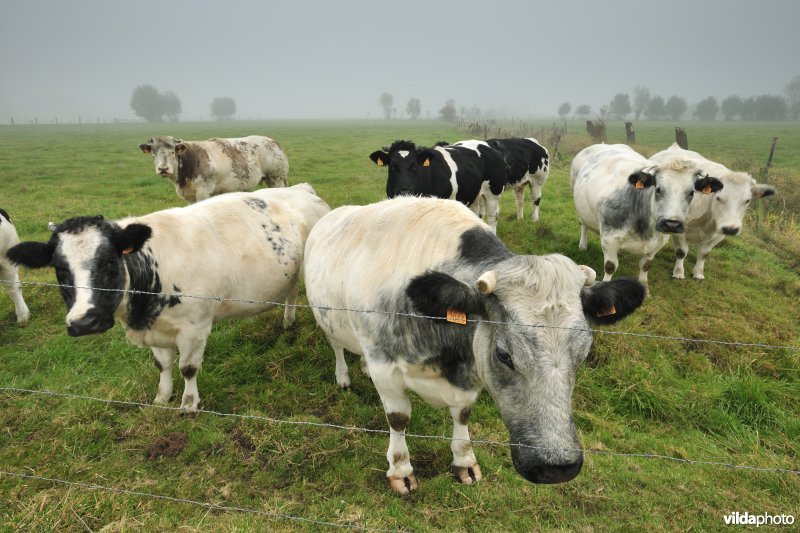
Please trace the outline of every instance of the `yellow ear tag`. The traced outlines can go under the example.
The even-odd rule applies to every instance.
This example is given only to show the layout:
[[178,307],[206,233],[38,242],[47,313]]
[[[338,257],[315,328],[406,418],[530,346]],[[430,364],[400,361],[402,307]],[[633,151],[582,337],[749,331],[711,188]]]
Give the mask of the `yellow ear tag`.
[[710,194],[712,193],[712,189],[710,185],[706,185],[702,190],[701,192],[704,194]]
[[458,310],[454,308],[448,308],[446,314],[446,320],[449,322],[464,325],[467,323],[467,314],[462,311]]
[[615,306],[612,305],[611,308],[598,312],[596,315],[598,318],[601,317],[613,315],[617,313]]
[[377,159],[376,163],[378,167],[379,166],[384,166],[384,164],[382,160],[383,159]]
[[122,254],[130,254],[133,252],[133,248],[132,247],[128,247],[122,251]]
[[641,180],[637,180],[637,181],[635,184],[635,188],[638,189],[644,189],[645,187]]
[[430,160],[426,158],[426,159],[423,163],[423,167],[429,167],[430,165]]

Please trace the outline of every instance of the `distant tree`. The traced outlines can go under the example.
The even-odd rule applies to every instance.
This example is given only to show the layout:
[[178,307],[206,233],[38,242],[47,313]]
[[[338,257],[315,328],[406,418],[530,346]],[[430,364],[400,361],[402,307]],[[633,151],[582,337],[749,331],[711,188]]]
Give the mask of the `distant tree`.
[[800,119],[800,75],[793,78],[786,86],[784,90],[786,95],[789,116],[791,120],[796,120]]
[[612,119],[621,120],[625,118],[631,111],[631,105],[629,95],[624,93],[617,93],[614,97],[609,105],[608,113]]
[[651,97],[644,111],[644,114],[647,116],[648,120],[657,120],[661,119],[665,116],[666,112],[664,99],[660,96]]
[[737,95],[730,95],[721,101],[721,110],[725,120],[728,121],[732,120],[737,115],[741,115],[743,101],[741,97]]
[[786,101],[783,97],[774,95],[760,95],[755,98],[755,114],[757,120],[765,120],[774,121],[785,120],[787,115],[788,106]]
[[739,112],[740,116],[743,121],[750,121],[756,119],[756,104],[755,97],[748,97],[742,101]]
[[421,113],[421,103],[419,98],[413,97],[407,102],[406,108],[406,112],[412,120],[418,119]]
[[382,109],[385,120],[390,120],[392,117],[394,99],[393,95],[387,92],[383,92],[380,97],[378,101],[379,105]]
[[587,104],[582,104],[577,107],[575,111],[576,115],[583,118],[591,114],[591,107]]
[[148,84],[144,84],[134,88],[131,99],[130,105],[135,114],[140,117],[149,122],[161,122],[165,113],[165,108],[162,96],[154,86]]
[[180,100],[174,92],[170,91],[161,95],[164,108],[164,113],[169,121],[176,122],[179,120],[179,116],[182,112],[182,105]]
[[646,109],[651,99],[650,90],[646,87],[638,85],[634,88],[633,109],[635,115],[635,119],[639,120],[640,116]]
[[689,108],[685,99],[676,95],[672,95],[667,101],[664,108],[665,114],[673,120],[676,121],[680,119]]
[[455,122],[457,119],[457,111],[454,99],[448,99],[445,104],[439,111],[440,118],[447,122]]
[[236,112],[236,104],[232,97],[215,97],[210,105],[211,109],[211,116],[217,120],[228,120],[232,119]]
[[558,108],[558,115],[563,118],[567,116],[571,110],[572,106],[569,102],[563,102]]
[[719,107],[716,98],[711,96],[699,102],[693,114],[701,121],[714,121],[719,111]]

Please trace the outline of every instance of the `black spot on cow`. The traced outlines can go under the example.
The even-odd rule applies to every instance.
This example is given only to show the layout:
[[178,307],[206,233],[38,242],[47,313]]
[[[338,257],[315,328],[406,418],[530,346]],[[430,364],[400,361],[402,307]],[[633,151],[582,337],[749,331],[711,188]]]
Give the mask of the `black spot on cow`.
[[450,384],[465,390],[472,388],[475,382],[474,370],[474,363],[471,345],[465,348],[463,345],[459,347],[451,346],[446,346],[442,347],[438,357],[426,359],[423,364],[438,371]]
[[190,379],[196,375],[198,369],[194,366],[190,365],[183,367],[180,370],[183,377],[187,379]]
[[265,210],[267,206],[266,202],[261,199],[255,198],[248,198],[243,201],[251,208],[256,211],[261,211]]
[[677,248],[675,251],[675,255],[677,259],[681,259],[685,258],[686,254],[681,248]]
[[247,146],[245,143],[239,143],[239,147],[234,146],[229,143],[219,139],[212,139],[220,148],[224,155],[229,158],[233,175],[242,182],[247,181],[248,177],[248,165],[246,156],[243,152],[243,148]]
[[393,430],[398,431],[404,431],[407,427],[410,420],[409,416],[402,413],[395,412],[387,414],[387,419],[390,426]]
[[11,221],[10,217],[6,211],[1,208],[0,209],[0,219],[0,223],[2,223],[2,220],[3,218],[9,222],[11,222]]
[[468,422],[471,414],[472,407],[470,406],[468,407],[463,408],[459,414],[459,422],[463,425],[467,425]]
[[645,241],[653,237],[654,231],[653,224],[651,220],[652,214],[651,202],[654,191],[654,187],[646,185],[644,189],[637,189],[633,186],[622,187],[607,198],[601,207],[602,215],[602,229],[623,229],[632,230]]
[[150,328],[155,320],[160,314],[164,307],[173,307],[181,303],[181,299],[178,295],[148,294],[144,293],[162,293],[162,286],[160,277],[155,267],[153,259],[150,255],[142,253],[123,255],[130,281],[130,290],[143,292],[129,292],[127,307],[127,326],[134,330],[144,330]]
[[211,165],[209,156],[207,152],[204,148],[191,144],[186,144],[186,149],[180,154],[176,155],[178,162],[178,185],[183,188],[188,181],[196,179],[211,179]]
[[513,255],[502,243],[498,237],[487,230],[479,228],[474,228],[462,233],[460,238],[459,251],[460,256],[467,264],[474,265],[494,264],[498,262],[509,258]]
[[159,372],[163,371],[163,367],[159,360],[156,358],[154,358],[154,363],[155,367],[159,370]]

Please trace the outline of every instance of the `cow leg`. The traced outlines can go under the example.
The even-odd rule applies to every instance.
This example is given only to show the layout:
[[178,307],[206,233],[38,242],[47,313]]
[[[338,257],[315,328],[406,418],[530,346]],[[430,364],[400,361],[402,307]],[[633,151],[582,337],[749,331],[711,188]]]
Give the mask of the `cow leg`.
[[646,295],[649,296],[648,279],[648,273],[654,257],[655,253],[643,255],[640,259],[639,264],[640,269],[638,279],[644,286],[646,291]]
[[390,365],[370,365],[370,375],[381,399],[390,429],[390,441],[386,456],[389,466],[386,474],[390,488],[395,492],[405,496],[419,487],[413,472],[409,452],[405,440],[405,430],[410,421],[411,411],[411,404],[405,392],[403,377]]
[[490,226],[493,233],[496,234],[497,219],[499,200],[499,196],[491,194],[484,195],[485,203],[486,216],[487,220],[486,221]]
[[693,271],[693,278],[700,280],[705,279],[704,272],[704,264],[711,250],[725,238],[723,234],[722,236],[715,236],[712,240],[699,244],[697,252],[697,259]]
[[533,180],[531,182],[531,198],[533,206],[533,211],[532,220],[536,223],[539,219],[539,208],[541,200],[541,196],[542,184],[541,184]]
[[167,404],[172,396],[173,390],[172,368],[176,354],[175,348],[164,348],[152,347],[154,358],[154,363],[160,374],[157,394],[153,402],[155,404]]
[[684,260],[688,253],[688,244],[685,235],[680,234],[676,234],[672,237],[675,250],[675,255],[676,259],[672,275],[673,279],[685,279],[684,268]]
[[295,320],[296,310],[295,303],[296,305],[296,300],[299,289],[299,282],[297,282],[289,291],[286,297],[285,302],[286,306],[284,312],[283,327],[287,328],[293,324]]
[[344,350],[342,346],[335,344],[329,337],[328,339],[333,349],[336,358],[335,373],[337,384],[346,391],[351,391],[351,384],[348,367],[344,355]]
[[618,258],[619,244],[616,239],[607,239],[601,237],[601,245],[604,256],[604,271],[605,273],[603,281],[610,281],[614,272],[615,272],[618,267]]
[[458,481],[465,484],[472,484],[482,480],[482,474],[473,450],[467,425],[472,406],[462,408],[456,407],[451,407],[450,411],[453,421],[453,437],[451,443],[451,448],[453,455],[452,472]]
[[588,246],[587,235],[587,228],[585,224],[581,222],[581,232],[579,244],[579,249],[582,250],[586,250]]
[[179,366],[181,373],[184,378],[184,390],[181,404],[181,408],[190,411],[196,411],[200,402],[200,398],[197,385],[197,375],[201,368],[205,346],[210,329],[210,324],[205,331],[192,330],[184,334],[179,335],[177,344],[180,353]]
[[30,312],[23,298],[17,269],[9,265],[0,263],[0,280],[5,280],[9,283],[2,283],[5,290],[14,303],[17,322],[22,323],[27,322],[30,317]]
[[528,182],[522,181],[513,188],[515,198],[516,208],[517,220],[522,220],[524,217],[524,192]]

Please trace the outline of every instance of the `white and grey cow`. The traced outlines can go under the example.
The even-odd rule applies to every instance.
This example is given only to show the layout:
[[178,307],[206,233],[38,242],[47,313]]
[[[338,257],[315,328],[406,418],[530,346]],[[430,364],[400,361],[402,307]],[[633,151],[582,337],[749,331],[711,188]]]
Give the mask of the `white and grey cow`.
[[[571,399],[576,374],[593,341],[588,323],[614,323],[640,306],[646,292],[638,281],[624,279],[584,286],[594,279],[594,272],[561,255],[515,256],[467,206],[447,200],[412,197],[401,197],[362,207],[344,206],[326,215],[308,236],[304,265],[306,293],[316,318],[336,354],[336,380],[345,390],[351,386],[343,349],[362,356],[362,367],[367,371],[379,393],[391,431],[388,452],[388,479],[391,489],[403,495],[418,488],[404,436],[412,411],[406,389],[412,390],[433,406],[448,408],[453,419],[453,471],[458,481],[469,484],[482,479],[481,471],[470,444],[467,425],[472,405],[484,386],[493,397],[511,437],[513,465],[521,475],[535,483],[556,483],[570,480],[581,470],[582,454],[571,411]],[[452,310],[466,314],[468,321],[464,325],[408,315],[412,313],[443,318]],[[385,313],[366,313],[359,310],[389,311]]]
[[711,184],[699,194],[695,195],[689,207],[685,233],[672,236],[675,247],[676,261],[673,272],[673,278],[684,279],[684,260],[688,252],[689,242],[697,246],[697,259],[693,271],[693,278],[704,279],[704,264],[711,250],[728,236],[735,236],[741,234],[745,212],[752,200],[772,196],[777,190],[772,186],[758,183],[749,173],[732,171],[723,165],[707,159],[695,151],[688,151],[674,144],[667,149],[652,155],[650,159],[660,164],[667,163],[677,159],[690,161],[693,165],[709,175],[716,177],[719,181]]
[[8,213],[4,210],[0,208],[0,279],[1,283],[15,305],[16,318],[18,323],[23,323],[28,321],[30,317],[30,313],[22,294],[20,282],[16,265],[10,262],[6,255],[6,251],[19,243],[18,235]]
[[204,141],[185,141],[169,136],[159,136],[151,138],[148,143],[139,144],[139,148],[146,154],[154,156],[156,174],[169,179],[174,184],[177,194],[191,204],[222,193],[253,190],[262,182],[271,187],[286,187],[289,167],[287,157],[280,145],[269,137],[252,135],[244,138],[216,138]]
[[618,253],[620,249],[639,255],[639,281],[647,285],[648,271],[655,255],[668,242],[670,234],[679,234],[685,231],[687,211],[696,191],[718,186],[718,179],[701,175],[701,171],[689,161],[677,159],[660,164],[645,158],[625,144],[606,145],[597,144],[585,148],[576,155],[571,165],[571,186],[575,205],[581,224],[580,249],[587,250],[587,228],[599,233],[604,257],[605,282],[610,280],[618,265]]
[[[123,324],[128,340],[137,345],[151,347],[160,376],[155,403],[168,403],[173,391],[172,368],[178,349],[180,370],[186,382],[180,407],[195,411],[200,401],[196,380],[212,324],[220,320],[253,315],[273,307],[269,302],[285,301],[284,325],[292,324],[305,243],[310,230],[329,209],[307,183],[288,188],[265,189],[250,193],[230,193],[190,206],[159,211],[145,216],[108,221],[99,216],[72,218],[56,226],[48,243],[24,242],[7,251],[11,261],[34,268],[53,266],[67,307],[67,332],[73,336],[100,333],[112,327],[116,318]],[[206,300],[182,295],[207,296]]]

